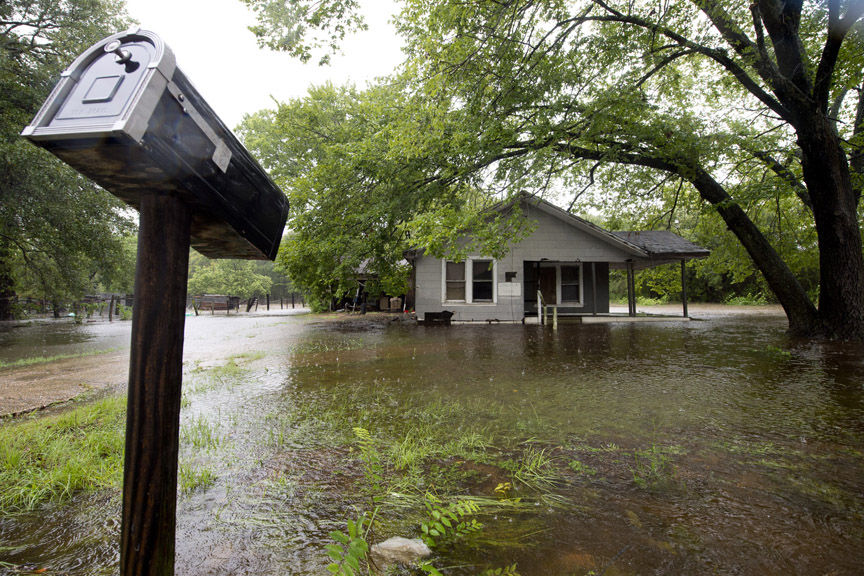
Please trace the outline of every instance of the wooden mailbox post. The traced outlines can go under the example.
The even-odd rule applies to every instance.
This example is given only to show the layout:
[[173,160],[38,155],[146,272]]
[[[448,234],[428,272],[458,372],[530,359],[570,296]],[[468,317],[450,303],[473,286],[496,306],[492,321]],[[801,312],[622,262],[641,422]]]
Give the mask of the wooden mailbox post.
[[139,211],[140,218],[131,342],[120,559],[122,576],[166,576],[174,574],[177,478],[183,342],[189,245],[206,256],[222,258],[273,259],[277,253],[289,207],[286,198],[176,66],[172,52],[153,32],[135,29],[111,36],[88,49],[63,73],[57,86],[22,135],[49,151]]

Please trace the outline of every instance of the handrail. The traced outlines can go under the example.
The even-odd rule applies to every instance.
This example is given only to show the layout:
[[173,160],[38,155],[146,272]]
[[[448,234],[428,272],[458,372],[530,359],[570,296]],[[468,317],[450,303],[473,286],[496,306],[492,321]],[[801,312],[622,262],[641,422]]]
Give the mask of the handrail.
[[557,330],[558,318],[557,305],[547,305],[541,291],[538,288],[537,295],[538,318],[541,325],[545,325],[548,324],[548,308],[551,306],[553,310],[553,328]]

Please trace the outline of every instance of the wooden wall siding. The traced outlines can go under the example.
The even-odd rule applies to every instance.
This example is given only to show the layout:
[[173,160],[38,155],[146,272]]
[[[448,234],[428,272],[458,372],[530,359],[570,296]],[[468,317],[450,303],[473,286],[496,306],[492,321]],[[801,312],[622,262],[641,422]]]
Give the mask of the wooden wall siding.
[[[427,312],[453,311],[453,321],[473,321],[480,322],[494,320],[506,322],[521,321],[525,315],[526,286],[525,262],[545,260],[556,262],[583,262],[583,306],[579,308],[566,308],[569,312],[591,313],[592,294],[591,261],[596,262],[597,278],[597,313],[604,313],[609,311],[608,290],[608,262],[624,262],[633,256],[599,238],[582,231],[530,205],[525,205],[525,216],[536,221],[537,225],[533,233],[513,248],[509,254],[496,263],[496,280],[498,284],[498,294],[496,303],[476,304],[442,302],[442,267],[440,259],[419,255],[415,261],[416,287],[416,298],[415,309],[421,321]],[[515,272],[516,276],[511,283],[519,286],[517,294],[505,288],[507,272]],[[527,300],[536,300],[536,295],[529,295]],[[471,254],[479,259],[482,254]],[[536,294],[536,284],[533,289]]]

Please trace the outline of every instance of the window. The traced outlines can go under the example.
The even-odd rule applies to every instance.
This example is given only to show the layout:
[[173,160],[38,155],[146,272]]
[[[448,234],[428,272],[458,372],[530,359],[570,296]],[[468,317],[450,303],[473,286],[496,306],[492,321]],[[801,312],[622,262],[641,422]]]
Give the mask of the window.
[[496,263],[491,259],[476,259],[470,258],[465,262],[442,261],[442,303],[455,302],[486,304],[495,303],[497,299],[496,280]]
[[448,261],[446,264],[446,285],[445,300],[450,301],[466,301],[465,264],[460,262],[452,262]]
[[491,260],[472,260],[472,302],[493,302],[493,269]]
[[581,303],[581,265],[560,265],[560,303]]

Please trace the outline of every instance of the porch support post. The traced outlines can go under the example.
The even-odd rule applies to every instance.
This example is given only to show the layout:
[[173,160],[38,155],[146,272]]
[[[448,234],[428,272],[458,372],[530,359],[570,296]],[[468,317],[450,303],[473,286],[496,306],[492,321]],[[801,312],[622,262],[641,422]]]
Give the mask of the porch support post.
[[683,313],[683,317],[688,318],[688,307],[687,286],[685,265],[685,261],[683,258],[681,261],[681,281],[682,297]]
[[636,316],[635,285],[633,262],[627,262],[627,279],[628,301],[628,312],[629,316],[634,317]]
[[592,283],[592,315],[595,316],[597,315],[597,288],[596,267],[596,263],[592,261],[591,263]]

